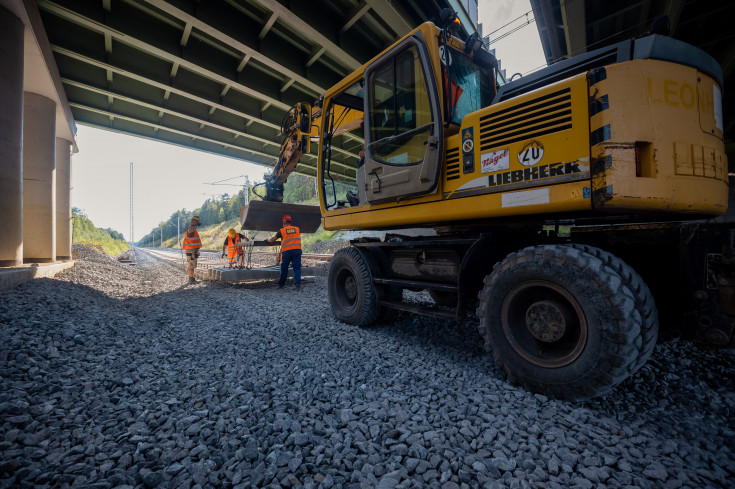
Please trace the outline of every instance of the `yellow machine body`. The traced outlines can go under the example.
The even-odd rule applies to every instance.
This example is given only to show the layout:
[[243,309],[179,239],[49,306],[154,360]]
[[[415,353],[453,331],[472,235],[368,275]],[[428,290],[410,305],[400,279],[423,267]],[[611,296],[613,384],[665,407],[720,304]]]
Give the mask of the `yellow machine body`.
[[[465,114],[460,124],[442,123],[440,152],[435,178],[430,166],[413,172],[372,170],[360,161],[359,151],[365,150],[362,131],[376,131],[376,121],[367,129],[355,126],[363,117],[363,111],[338,107],[349,88],[364,85],[364,93],[373,90],[372,77],[379,76],[381,63],[401,54],[400,42],[368,63],[324,94],[323,111],[330,108],[351,124],[341,133],[352,137],[330,151],[351,156],[342,158],[340,171],[325,168],[329,144],[319,144],[320,193],[324,229],[379,229],[470,225],[514,220],[549,219],[551,216],[596,216],[634,214],[639,216],[715,216],[725,212],[728,200],[727,160],[722,135],[721,91],[713,79],[691,67],[654,59],[635,59],[569,77],[530,92]],[[428,62],[423,72],[429,93],[434,83],[439,94],[444,94],[440,30],[426,23],[407,36],[415,39],[404,48],[418,50],[409,64],[418,76],[422,68],[416,62]],[[333,174],[355,175],[359,199],[347,204],[336,196],[330,202],[330,188],[336,189]],[[390,184],[411,187],[427,180],[424,190],[394,198],[377,198],[370,193]],[[318,128],[322,139],[348,124],[336,121],[330,126],[328,113]],[[411,160],[411,147],[382,155],[383,161]],[[412,102],[415,124],[421,125],[421,102]],[[465,44],[452,37],[449,46],[461,52]],[[437,136],[429,130],[423,144],[432,146],[431,135]],[[443,121],[446,103],[441,104],[439,115]],[[422,38],[425,44],[425,52],[418,43]]]

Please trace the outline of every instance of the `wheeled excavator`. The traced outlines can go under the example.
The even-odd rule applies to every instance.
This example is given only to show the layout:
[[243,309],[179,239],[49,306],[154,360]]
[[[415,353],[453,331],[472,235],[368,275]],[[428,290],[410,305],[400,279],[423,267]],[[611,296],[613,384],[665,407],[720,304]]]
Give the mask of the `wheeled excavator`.
[[[244,228],[259,229],[258,210],[279,222],[279,187],[317,140],[318,220],[326,230],[384,230],[385,237],[355,239],[331,259],[328,275],[328,298],[334,315],[347,324],[365,326],[387,321],[396,310],[448,319],[477,321],[480,340],[512,381],[550,397],[578,400],[605,394],[642,367],[653,352],[657,339],[679,335],[703,345],[726,347],[734,346],[735,290],[735,226],[725,217],[729,193],[728,166],[723,144],[722,70],[712,57],[695,47],[659,34],[627,40],[552,65],[520,79],[503,84],[495,60],[475,35],[461,41],[448,26],[424,23],[331,88],[314,104],[300,104],[291,112],[283,150],[263,202],[243,214]],[[427,291],[434,301],[422,305],[403,301],[404,291]],[[426,228],[426,236],[408,236],[392,229]]]

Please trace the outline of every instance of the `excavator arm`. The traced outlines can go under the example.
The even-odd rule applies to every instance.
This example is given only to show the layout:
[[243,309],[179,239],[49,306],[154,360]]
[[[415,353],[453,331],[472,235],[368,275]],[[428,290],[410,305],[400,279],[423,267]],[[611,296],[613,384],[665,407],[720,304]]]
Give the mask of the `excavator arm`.
[[[282,203],[285,183],[298,164],[303,154],[310,152],[310,141],[314,118],[318,118],[321,112],[318,108],[312,114],[311,105],[304,103],[296,103],[284,117],[281,127],[284,138],[277,160],[272,172],[264,175],[264,182],[253,187],[253,192],[263,200],[253,200],[246,206],[241,206],[240,217],[242,229],[269,231],[277,231],[281,226],[281,219],[284,214],[291,215],[295,226],[300,227],[302,233],[314,233],[321,223],[321,212],[318,206],[313,206]],[[264,187],[264,193],[260,194],[255,190],[260,186]]]
[[281,202],[283,198],[283,187],[289,176],[300,160],[303,154],[309,152],[312,122],[311,115],[311,107],[304,103],[297,103],[288,112],[282,124],[282,132],[284,136],[278,159],[272,172],[264,176],[265,195],[262,200],[272,202]]

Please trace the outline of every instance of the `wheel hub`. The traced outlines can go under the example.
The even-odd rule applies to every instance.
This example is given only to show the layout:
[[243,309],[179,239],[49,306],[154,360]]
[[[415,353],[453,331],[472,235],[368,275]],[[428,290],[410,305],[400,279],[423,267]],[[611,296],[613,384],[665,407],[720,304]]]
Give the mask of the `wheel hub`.
[[546,368],[559,368],[568,365],[577,359],[583,352],[587,341],[587,325],[584,314],[577,300],[563,287],[553,282],[545,280],[530,280],[519,283],[509,290],[503,301],[501,308],[501,322],[504,334],[510,345],[520,357],[535,365]]
[[525,317],[526,326],[531,333],[537,340],[548,343],[555,342],[562,338],[566,330],[566,322],[561,308],[554,301],[548,300],[533,303],[527,310]]
[[344,291],[347,298],[352,301],[357,297],[357,285],[354,276],[350,276],[345,279],[344,287]]

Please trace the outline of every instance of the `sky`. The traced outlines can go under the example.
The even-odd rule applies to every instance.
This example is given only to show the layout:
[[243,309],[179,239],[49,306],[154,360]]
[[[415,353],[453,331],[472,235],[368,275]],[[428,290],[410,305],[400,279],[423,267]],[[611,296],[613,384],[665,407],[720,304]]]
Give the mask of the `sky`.
[[[78,123],[77,142],[80,151],[72,157],[72,205],[84,211],[97,227],[116,229],[130,241],[130,163],[134,162],[134,239],[138,240],[179,209],[194,210],[208,198],[226,193],[233,194],[239,189],[234,186],[208,184],[231,178],[227,183],[242,185],[246,174],[252,182],[261,181],[267,168],[256,164],[90,127]],[[478,17],[483,26],[483,35],[491,33],[491,46],[509,77],[517,72],[524,74],[545,65],[536,23],[522,26],[534,17],[528,0],[479,0]],[[517,27],[521,28],[496,42],[492,40],[507,33]],[[175,219],[171,225],[176,226]]]
[[[244,181],[243,175],[248,175],[251,182],[261,181],[266,168],[256,164],[99,129],[79,124],[77,135],[78,153],[72,156],[72,206],[81,208],[97,227],[116,229],[130,241],[130,162],[134,164],[133,190],[134,202],[134,239],[138,241],[179,209],[196,210],[206,199],[225,193],[233,194],[241,188]],[[240,186],[208,185],[226,179],[233,179],[222,184],[235,184]],[[171,225],[176,228],[176,219]]]

